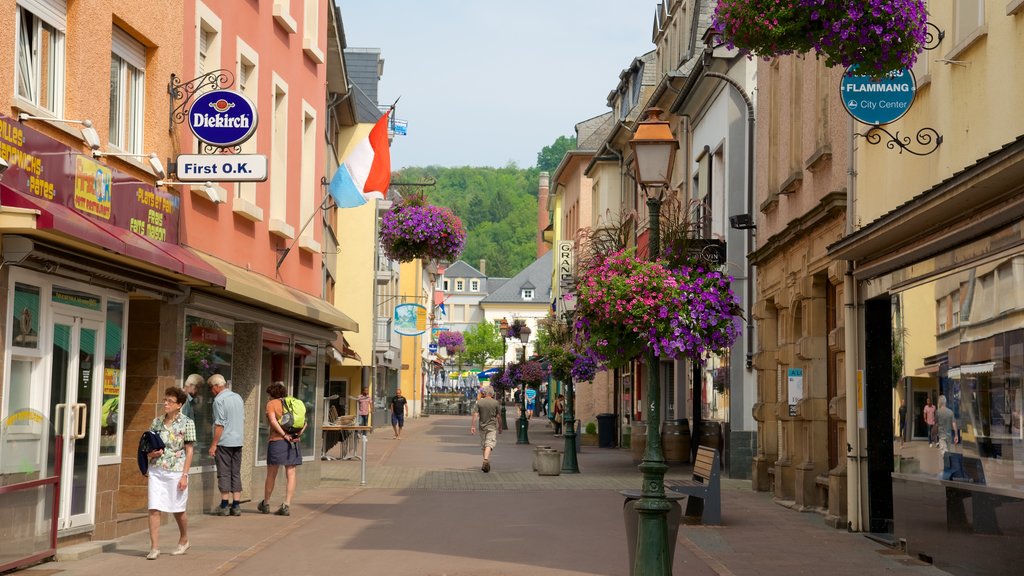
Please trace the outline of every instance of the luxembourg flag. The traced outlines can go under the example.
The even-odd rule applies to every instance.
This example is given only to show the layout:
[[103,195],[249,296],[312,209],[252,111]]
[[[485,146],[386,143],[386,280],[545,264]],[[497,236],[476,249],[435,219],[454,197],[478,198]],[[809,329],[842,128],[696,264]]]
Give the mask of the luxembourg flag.
[[388,122],[390,110],[382,115],[371,130],[367,138],[358,144],[349,154],[333,176],[328,189],[338,208],[353,208],[364,204],[371,198],[385,198],[390,182],[390,153],[388,139]]

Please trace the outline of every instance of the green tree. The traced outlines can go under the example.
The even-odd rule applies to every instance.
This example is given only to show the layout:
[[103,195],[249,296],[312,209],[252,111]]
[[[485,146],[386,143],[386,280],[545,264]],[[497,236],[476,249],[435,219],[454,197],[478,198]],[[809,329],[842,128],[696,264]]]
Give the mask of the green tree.
[[459,354],[460,362],[464,364],[484,368],[489,360],[499,358],[502,353],[502,343],[500,334],[492,322],[483,321],[464,333],[465,345],[465,350]]
[[576,149],[577,145],[576,137],[559,136],[552,144],[543,148],[537,155],[537,167],[538,171],[546,171],[552,174],[564,157],[566,152]]

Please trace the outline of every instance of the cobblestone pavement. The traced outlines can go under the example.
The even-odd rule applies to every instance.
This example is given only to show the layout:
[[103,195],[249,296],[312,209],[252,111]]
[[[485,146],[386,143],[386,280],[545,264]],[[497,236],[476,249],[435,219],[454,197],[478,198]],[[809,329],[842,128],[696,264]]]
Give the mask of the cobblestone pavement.
[[[111,546],[112,551],[78,560],[43,564],[20,572],[21,576],[158,575],[316,575],[325,574],[473,576],[629,575],[621,490],[639,490],[641,478],[629,450],[585,447],[579,457],[581,473],[541,477],[532,471],[532,450],[536,445],[564,446],[542,419],[531,420],[530,445],[516,445],[512,429],[500,435],[490,474],[481,473],[479,441],[468,433],[469,416],[436,416],[410,419],[401,440],[393,440],[390,429],[377,429],[368,442],[365,486],[360,483],[361,462],[355,459],[323,462],[322,488],[297,495],[289,518],[257,514],[254,501],[244,505],[242,517],[192,517],[192,548],[182,557],[163,556],[147,563],[148,537],[143,533],[120,539]],[[819,514],[795,512],[775,503],[769,495],[750,491],[749,481],[723,480],[723,526],[682,525],[675,543],[673,574],[692,576],[769,575],[795,574],[943,576],[944,572],[856,534],[826,527]],[[161,539],[170,552],[178,534],[171,523],[162,528]],[[684,464],[670,467],[667,480],[686,478],[690,471]]]

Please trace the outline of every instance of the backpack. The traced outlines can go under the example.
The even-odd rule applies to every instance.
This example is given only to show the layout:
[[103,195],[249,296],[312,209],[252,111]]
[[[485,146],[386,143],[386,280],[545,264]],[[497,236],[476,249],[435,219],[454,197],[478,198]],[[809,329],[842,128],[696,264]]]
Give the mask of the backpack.
[[298,399],[290,396],[288,396],[280,399],[282,406],[283,414],[280,423],[281,427],[288,433],[296,433],[302,430],[306,424],[306,408],[304,403]]

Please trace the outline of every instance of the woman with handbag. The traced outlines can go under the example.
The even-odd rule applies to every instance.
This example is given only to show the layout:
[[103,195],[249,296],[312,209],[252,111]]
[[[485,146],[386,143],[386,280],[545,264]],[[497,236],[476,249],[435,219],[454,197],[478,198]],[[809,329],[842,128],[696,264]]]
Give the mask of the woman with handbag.
[[172,555],[183,555],[190,547],[186,512],[188,497],[188,471],[191,465],[196,434],[194,421],[180,412],[189,396],[180,388],[170,387],[165,390],[163,402],[164,415],[153,420],[149,431],[157,433],[164,444],[164,448],[151,451],[147,454],[149,459],[148,474],[148,502],[151,549],[146,557],[149,561],[157,559],[160,554],[158,542],[161,512],[172,513],[179,530],[179,543]]
[[563,423],[563,416],[565,409],[565,398],[563,394],[558,394],[554,406],[554,429],[555,431],[554,436],[558,437],[562,435]]

